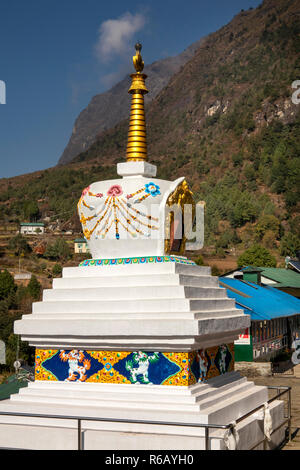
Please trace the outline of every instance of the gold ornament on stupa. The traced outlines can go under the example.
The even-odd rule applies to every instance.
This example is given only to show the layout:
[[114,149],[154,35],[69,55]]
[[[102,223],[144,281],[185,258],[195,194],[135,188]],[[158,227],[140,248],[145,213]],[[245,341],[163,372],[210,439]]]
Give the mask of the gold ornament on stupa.
[[129,128],[128,137],[126,157],[127,161],[143,161],[147,160],[147,152],[146,129],[144,105],[144,94],[149,93],[145,84],[146,75],[142,73],[144,67],[144,63],[140,52],[142,48],[142,44],[138,43],[135,46],[136,54],[133,58],[133,62],[136,72],[137,73],[131,74],[132,83],[130,88],[128,91],[132,96]]

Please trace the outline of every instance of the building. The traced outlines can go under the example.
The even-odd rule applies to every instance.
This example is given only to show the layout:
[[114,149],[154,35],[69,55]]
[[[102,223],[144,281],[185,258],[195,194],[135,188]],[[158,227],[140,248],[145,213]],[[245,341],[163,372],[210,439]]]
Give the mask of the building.
[[87,241],[83,238],[76,238],[74,242],[74,252],[77,253],[87,253],[88,251],[87,245]]
[[282,268],[277,268],[261,267],[261,283],[265,285],[269,285],[298,298],[300,298],[300,273],[289,268],[288,269]]
[[14,275],[14,280],[17,281],[30,280],[32,276],[32,274],[31,273],[23,272],[19,272]]
[[24,223],[20,223],[20,233],[24,235],[30,235],[43,234],[45,230],[44,223],[38,222],[26,223],[28,222],[22,222]]
[[288,268],[257,267],[253,266],[248,266],[244,267],[239,267],[236,271],[231,271],[223,275],[223,277],[236,278],[240,278],[260,285],[273,287],[294,296],[295,297],[300,298],[300,273],[292,269]]
[[[251,327],[244,332],[235,343],[235,361],[252,361],[263,358],[267,360],[276,355],[281,350],[287,348],[291,348],[294,340],[300,338],[300,300],[288,294],[270,286],[263,286],[245,279],[248,276],[255,274],[249,270],[243,279],[238,271],[238,278],[230,277],[220,277],[219,282],[221,287],[226,287],[228,296],[236,300],[236,307],[244,310],[245,314],[251,315]],[[257,272],[261,275],[261,269]]]

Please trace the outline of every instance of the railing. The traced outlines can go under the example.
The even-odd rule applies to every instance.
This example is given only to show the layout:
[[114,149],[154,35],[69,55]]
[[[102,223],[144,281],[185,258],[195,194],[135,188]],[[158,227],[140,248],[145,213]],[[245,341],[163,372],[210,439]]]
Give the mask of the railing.
[[[292,419],[291,410],[291,386],[268,386],[267,388],[270,390],[277,390],[277,394],[266,402],[269,404],[276,400],[285,394],[289,395],[288,396],[287,401],[288,410],[288,414],[285,418],[283,422],[276,428],[272,430],[271,435],[278,431],[284,424],[289,423],[287,428],[288,432],[288,441],[291,441],[291,417]],[[264,407],[264,404],[255,409],[236,420],[237,424],[248,417],[252,414],[258,411]],[[267,440],[265,435],[264,438],[253,446],[250,450],[252,450],[258,446],[263,443],[265,450]]]
[[[204,428],[205,432],[205,450],[210,450],[210,441],[209,430],[214,429],[233,430],[235,424],[231,423],[226,425],[216,424],[207,424],[170,422],[123,419],[109,418],[104,418],[71,416],[65,415],[67,416],[33,413],[9,412],[0,411],[0,415],[8,416],[29,417],[34,417],[69,420],[73,420],[77,421],[77,450],[83,450],[82,435],[82,421],[112,422],[116,423],[139,424],[191,427]],[[288,414],[283,421],[277,428],[272,430],[271,435],[278,431],[281,427],[287,423],[288,437],[289,442],[291,439],[291,387],[287,386],[269,386],[266,388],[277,390],[277,394],[266,402],[269,404],[276,400],[285,394],[287,394]],[[264,404],[252,410],[236,420],[235,423],[238,424],[255,413],[264,408]],[[264,450],[266,447],[266,435],[264,438],[253,446],[250,450],[254,449],[261,444],[264,443]]]

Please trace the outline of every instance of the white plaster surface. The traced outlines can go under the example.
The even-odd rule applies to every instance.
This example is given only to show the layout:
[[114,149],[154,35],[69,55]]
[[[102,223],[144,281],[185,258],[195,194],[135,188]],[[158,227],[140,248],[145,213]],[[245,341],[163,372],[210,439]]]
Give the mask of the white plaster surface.
[[[148,183],[153,183],[159,187],[159,194],[151,195],[140,202],[136,202],[140,196],[140,193],[128,200],[134,209],[154,218],[158,221],[152,220],[151,224],[159,229],[154,230],[147,228],[144,224],[149,224],[149,219],[136,214],[137,220],[130,223],[136,226],[140,232],[136,233],[134,238],[121,224],[118,225],[119,235],[119,239],[116,239],[114,228],[109,229],[104,239],[98,232],[101,226],[101,222],[93,232],[87,241],[89,249],[94,259],[101,258],[109,258],[163,255],[165,252],[164,244],[165,240],[165,217],[166,203],[169,196],[184,179],[183,177],[179,178],[173,182],[159,179],[133,175],[122,179],[114,180],[108,180],[92,183],[89,187],[89,192],[96,194],[103,194],[102,198],[98,197],[90,196],[88,192],[82,197],[85,205],[82,202],[81,198],[79,202],[79,212],[88,218],[98,216],[86,222],[88,230],[92,230],[96,223],[105,212],[105,201],[111,187],[118,185],[122,191],[121,197],[123,206],[127,201],[127,196],[144,187]],[[103,220],[103,223],[110,212],[108,227],[115,216],[113,210],[107,213]],[[134,232],[131,226],[127,224],[126,219],[120,215],[120,217],[127,228]],[[137,164],[142,162],[134,162]],[[124,212],[124,207],[121,212]]]
[[138,176],[151,177],[155,177],[157,172],[157,167],[154,165],[147,162],[141,161],[131,161],[127,162],[117,163],[117,174],[120,176],[127,177]]
[[[30,412],[44,415],[49,414],[63,417],[70,416],[82,417],[83,443],[85,449],[204,449],[204,429],[192,424],[224,424],[235,420],[267,400],[267,391],[265,387],[256,386],[237,373],[233,372],[216,378],[207,383],[198,384],[188,387],[160,386],[149,386],[142,385],[48,382],[37,382],[29,384],[28,388],[21,389],[19,394],[13,395],[11,399],[0,402],[0,411],[23,412]],[[38,417],[17,417],[0,415],[0,431],[1,447],[10,447],[36,449],[75,449],[77,445],[77,422],[73,420]],[[263,413],[259,412],[237,425],[240,438],[238,449],[247,449],[253,446],[263,438]],[[270,406],[274,430],[283,420],[283,402],[275,401]],[[210,445],[212,449],[224,449],[223,435],[225,431],[210,430]],[[271,447],[283,439],[283,428],[272,437]],[[116,422],[115,420],[152,420],[157,424]],[[86,421],[87,417],[107,419],[107,421]],[[158,424],[163,422],[175,423],[171,425]],[[192,426],[179,426],[180,422]]]
[[169,262],[162,263],[70,268],[64,268],[62,279],[56,279],[52,289],[48,289],[43,292],[43,301],[33,304],[32,314],[23,316],[21,320],[15,322],[15,333],[22,335],[22,339],[37,347],[74,348],[86,346],[91,349],[110,349],[134,351],[138,349],[167,351],[172,350],[185,351],[203,348],[227,342],[233,342],[250,323],[249,317],[236,308],[234,300],[227,297],[226,290],[218,286],[217,279],[210,275],[210,268]]

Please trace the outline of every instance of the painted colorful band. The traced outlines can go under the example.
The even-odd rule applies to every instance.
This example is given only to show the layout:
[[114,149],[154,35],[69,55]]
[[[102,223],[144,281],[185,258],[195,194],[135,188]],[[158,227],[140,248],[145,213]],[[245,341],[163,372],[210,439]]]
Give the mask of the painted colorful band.
[[78,266],[98,266],[117,265],[136,264],[155,263],[174,262],[182,264],[195,265],[195,262],[179,256],[167,255],[169,256],[159,256],[137,257],[124,258],[106,259],[90,259],[82,261]]
[[131,384],[187,386],[200,382],[204,382],[212,378],[234,370],[234,344],[224,344],[223,345],[201,350],[189,352],[147,352],[143,351],[131,352],[99,351],[36,349],[35,379],[41,381],[89,382],[100,383]]

